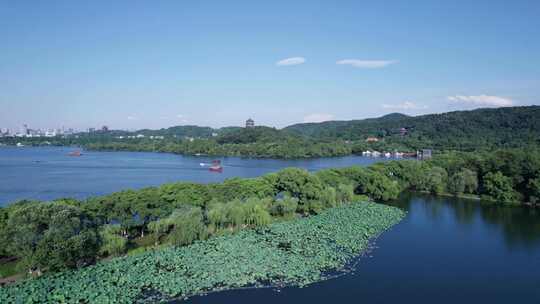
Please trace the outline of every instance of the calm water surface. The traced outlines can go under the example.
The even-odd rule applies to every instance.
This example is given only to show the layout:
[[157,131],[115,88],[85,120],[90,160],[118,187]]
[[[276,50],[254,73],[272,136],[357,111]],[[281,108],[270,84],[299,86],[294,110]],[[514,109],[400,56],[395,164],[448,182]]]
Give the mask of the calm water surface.
[[236,177],[255,177],[287,167],[301,167],[312,171],[332,167],[342,167],[356,165],[367,165],[380,159],[351,156],[334,158],[299,160],[251,159],[231,157],[221,159],[224,169],[222,173],[210,173],[207,167],[202,167],[199,163],[208,163],[216,158],[200,157],[193,157],[161,153],[125,152],[84,152],[82,157],[71,157],[66,155],[75,149],[70,148],[48,147],[39,148],[25,147],[21,148],[9,147],[0,147],[0,206],[22,199],[33,199],[50,200],[64,197],[85,198],[92,196],[106,194],[125,189],[134,189],[179,181],[189,181],[203,183],[220,182],[227,178]]

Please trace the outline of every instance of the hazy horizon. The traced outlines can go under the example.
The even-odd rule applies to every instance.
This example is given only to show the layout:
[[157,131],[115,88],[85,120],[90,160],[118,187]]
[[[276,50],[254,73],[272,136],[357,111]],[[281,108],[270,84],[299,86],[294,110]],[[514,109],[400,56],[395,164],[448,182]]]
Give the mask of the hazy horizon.
[[157,129],[180,125],[195,125],[215,127],[241,126],[249,116],[258,124],[281,128],[295,123],[372,118],[395,112],[417,115],[478,108],[540,104],[540,25],[540,1],[486,1],[440,3],[431,1],[359,3],[355,1],[325,2],[309,1],[258,3],[246,1],[229,1],[225,3],[161,1],[149,3],[93,1],[87,4],[68,1],[0,3],[1,36],[0,57],[0,127],[18,130],[24,123],[33,128],[86,128],[106,125],[113,129]]

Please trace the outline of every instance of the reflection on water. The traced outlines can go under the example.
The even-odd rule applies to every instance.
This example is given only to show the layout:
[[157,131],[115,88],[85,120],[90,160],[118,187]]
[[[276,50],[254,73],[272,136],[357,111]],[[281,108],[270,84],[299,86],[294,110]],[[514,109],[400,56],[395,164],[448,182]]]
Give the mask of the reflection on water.
[[279,291],[270,289],[242,290],[227,291],[188,299],[189,303],[410,303],[540,303],[540,221],[538,209],[498,206],[483,204],[477,201],[452,198],[444,198],[408,193],[392,204],[408,211],[407,217],[400,223],[382,235],[376,242],[376,249],[370,254],[374,257],[361,258],[353,273],[302,288],[289,287]]
[[[399,200],[390,204],[408,211],[412,208],[424,208],[424,212],[428,214],[432,219],[441,220],[448,216],[444,213],[452,212],[455,220],[460,226],[464,227],[477,225],[479,221],[494,230],[499,232],[507,243],[508,249],[517,246],[521,246],[534,248],[538,246],[540,241],[540,209],[536,208],[499,205],[473,200],[449,197],[441,198],[428,195],[406,193],[401,196]],[[423,202],[421,205],[417,204],[420,197]]]
[[483,205],[481,209],[481,214],[484,220],[485,221],[500,228],[504,235],[509,247],[518,246],[527,246],[533,249],[538,246],[538,242],[540,241],[540,210],[537,208],[516,208],[500,206],[488,207]]

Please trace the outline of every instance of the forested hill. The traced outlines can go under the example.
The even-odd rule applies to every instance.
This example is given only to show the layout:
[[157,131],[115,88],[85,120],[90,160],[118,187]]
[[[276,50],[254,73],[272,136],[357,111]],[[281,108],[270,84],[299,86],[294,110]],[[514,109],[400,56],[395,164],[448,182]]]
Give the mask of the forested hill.
[[138,134],[142,134],[146,136],[166,136],[189,137],[211,137],[215,130],[210,127],[205,127],[190,125],[183,126],[176,126],[164,129],[154,130],[145,129],[135,132]]
[[432,114],[412,117],[396,113],[387,115],[379,118],[347,121],[331,121],[319,123],[309,123],[297,124],[286,127],[284,131],[313,138],[329,138],[349,140],[362,140],[368,137],[375,137],[389,141],[397,141],[411,144],[418,143],[428,146],[454,148],[466,150],[476,148],[497,146],[498,147],[513,147],[539,143],[540,137],[540,106],[527,106],[525,107],[511,107],[492,109],[480,109],[469,111],[458,111],[439,114]]
[[167,128],[157,129],[142,129],[134,131],[115,130],[103,131],[100,130],[90,133],[85,132],[76,134],[80,137],[86,137],[106,139],[121,136],[131,136],[135,135],[154,136],[161,136],[171,138],[171,137],[182,138],[188,137],[197,138],[207,138],[214,137],[218,134],[226,134],[244,129],[240,127],[225,127],[217,129],[205,126],[187,125],[183,125],[181,126],[175,126]]

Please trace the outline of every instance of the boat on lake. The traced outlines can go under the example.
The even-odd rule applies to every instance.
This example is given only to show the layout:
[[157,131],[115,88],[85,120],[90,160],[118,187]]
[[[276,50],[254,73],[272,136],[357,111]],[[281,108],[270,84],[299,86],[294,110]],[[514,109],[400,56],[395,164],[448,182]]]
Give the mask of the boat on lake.
[[81,151],[77,150],[78,151],[73,151],[68,154],[70,156],[78,157],[82,155]]
[[213,159],[212,164],[209,168],[209,171],[214,172],[221,172],[223,171],[223,167],[221,165],[221,161],[219,160],[214,160]]

